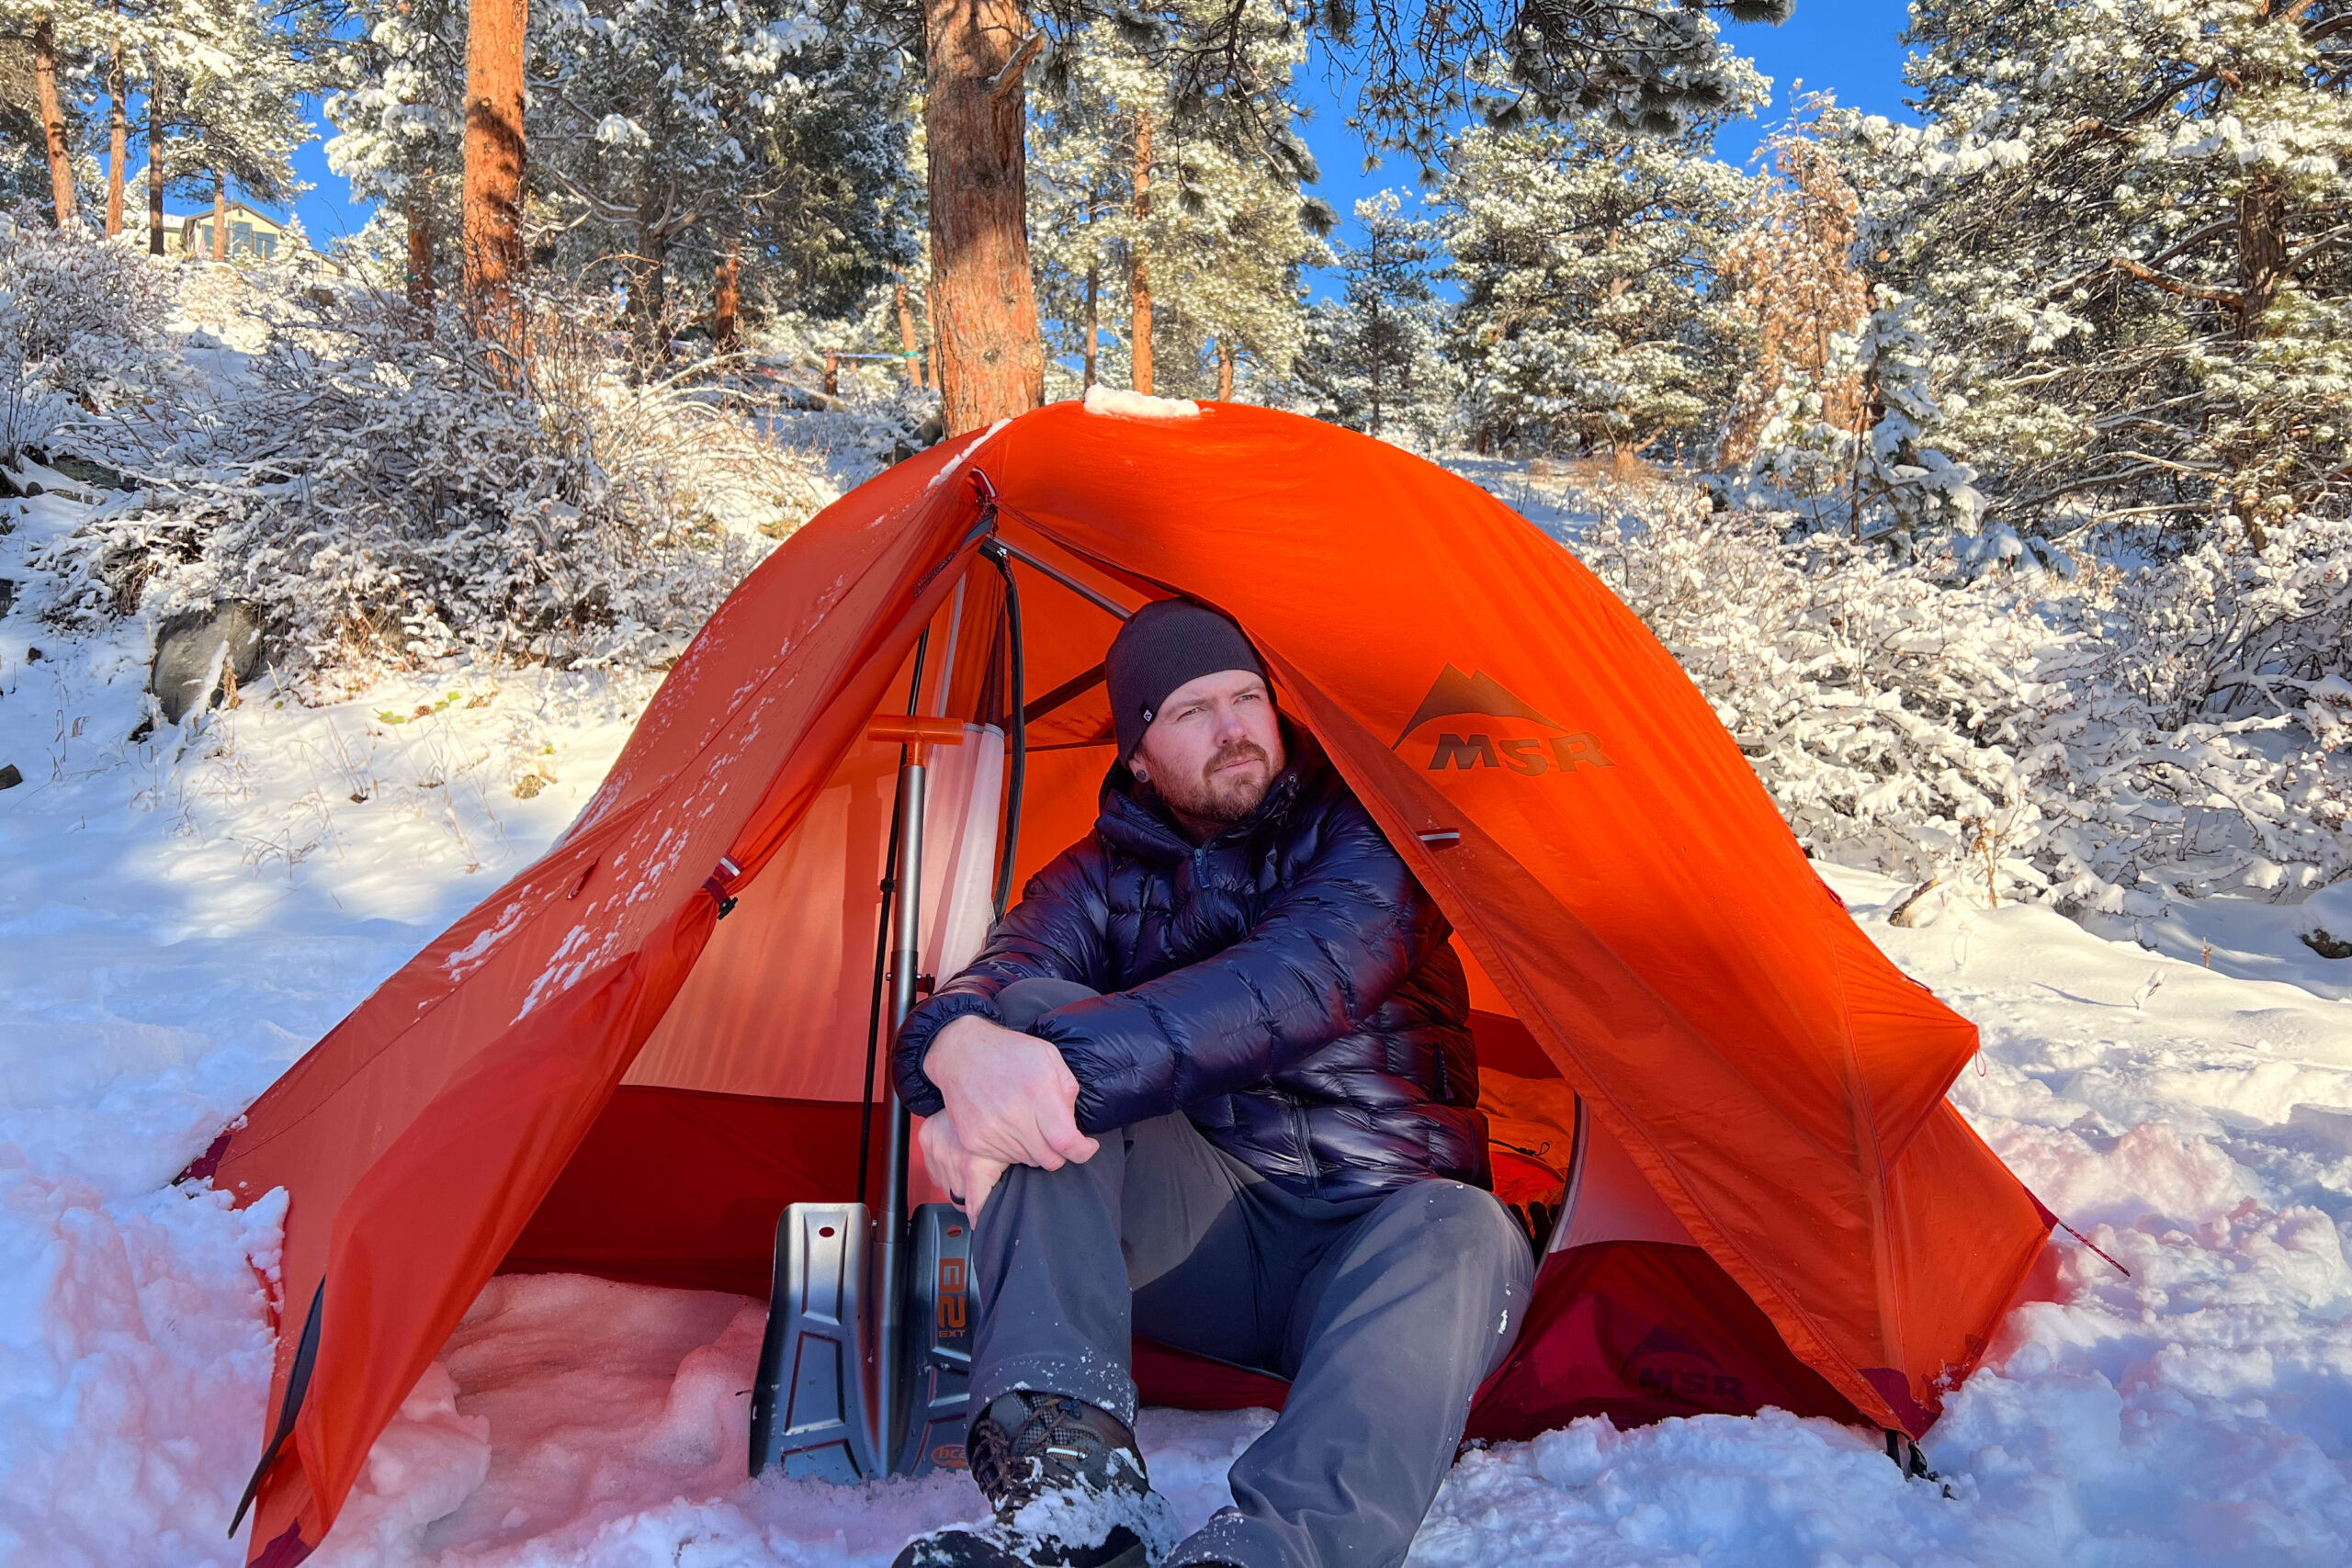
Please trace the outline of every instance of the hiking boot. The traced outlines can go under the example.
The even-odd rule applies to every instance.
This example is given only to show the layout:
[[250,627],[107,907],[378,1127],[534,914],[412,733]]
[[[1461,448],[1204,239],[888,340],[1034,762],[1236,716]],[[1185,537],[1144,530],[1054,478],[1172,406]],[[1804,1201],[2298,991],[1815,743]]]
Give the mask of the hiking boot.
[[1018,1390],[995,1400],[974,1424],[967,1448],[971,1473],[995,1512],[994,1523],[976,1529],[952,1528],[915,1538],[896,1559],[893,1568],[1145,1568],[1166,1553],[1176,1536],[1166,1502],[1150,1491],[1143,1458],[1129,1428],[1106,1411],[1066,1395]]

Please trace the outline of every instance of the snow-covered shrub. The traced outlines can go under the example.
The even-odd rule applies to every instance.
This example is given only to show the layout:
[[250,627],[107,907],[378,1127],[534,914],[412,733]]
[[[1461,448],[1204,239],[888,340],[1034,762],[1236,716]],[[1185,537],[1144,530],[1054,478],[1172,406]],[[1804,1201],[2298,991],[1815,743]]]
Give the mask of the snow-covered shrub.
[[2169,897],[2238,889],[2286,893],[2352,874],[2352,768],[2338,750],[2352,739],[2352,684],[2345,670],[2352,526],[2306,520],[2281,525],[2265,554],[2219,543],[2173,558],[2094,565],[2065,581],[2037,570],[1972,575],[1949,555],[1902,561],[1834,536],[1784,539],[1785,515],[1709,510],[1678,496],[1601,520],[1575,543],[1579,553],[1649,624],[1707,694],[1806,847],[1815,855],[1923,880],[1938,876],[1979,897],[2047,898],[2072,911],[2154,915]]
[[2314,690],[2330,682],[2342,686],[2352,645],[2352,521],[2298,516],[2267,530],[2261,549],[2236,529],[2208,530],[2188,548],[2152,570],[2118,571],[2113,586],[2119,617],[2131,629],[2134,656],[2119,665],[2119,679],[2165,722],[2184,723],[2203,715],[2291,716],[2308,708]]
[[58,230],[28,213],[13,220],[0,216],[0,463],[14,463],[27,447],[40,446],[78,408],[91,412],[141,385],[161,337],[165,308],[164,274],[125,245],[95,240],[79,230]]
[[296,668],[410,663],[469,650],[490,658],[654,663],[673,655],[769,544],[828,500],[791,455],[763,436],[741,409],[690,374],[625,376],[609,299],[572,295],[535,300],[530,351],[522,362],[468,334],[455,316],[421,323],[404,304],[368,290],[302,292],[311,324],[276,330],[232,383],[155,418],[84,432],[144,489],[136,500],[91,520],[59,549],[57,566],[78,583],[68,609],[86,615],[247,600],[277,628],[281,659]]
[[1942,587],[1922,567],[1889,565],[1879,553],[1828,534],[1783,544],[1785,517],[1743,511],[1712,513],[1702,500],[1685,494],[1603,520],[1577,543],[1578,553],[1652,628],[1699,685],[1757,769],[1802,841],[1816,853],[1924,878],[1966,857],[1988,830],[2006,835],[2029,813],[2012,751],[2021,702],[2017,671],[2029,663],[2042,633],[2020,615],[1997,611],[1989,593]]
[[2046,741],[2025,761],[2045,802],[2052,867],[2080,897],[2120,908],[2112,885],[2196,895],[2232,886],[2289,891],[2333,880],[2352,867],[2352,844],[2344,837],[2352,790],[2342,749],[2352,738],[2352,684],[2346,680],[2352,621],[2352,523],[2299,516],[2279,523],[2258,551],[2237,531],[2209,530],[2194,547],[2157,559],[2132,558],[2083,574],[2079,641],[2044,656],[2044,676],[2064,679],[2077,699],[2053,716]]

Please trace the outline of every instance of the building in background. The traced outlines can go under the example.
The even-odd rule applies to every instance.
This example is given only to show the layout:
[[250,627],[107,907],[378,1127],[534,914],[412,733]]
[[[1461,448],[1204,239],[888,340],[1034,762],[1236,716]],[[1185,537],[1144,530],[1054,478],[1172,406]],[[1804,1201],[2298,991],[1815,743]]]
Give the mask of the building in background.
[[[310,249],[302,232],[289,221],[281,220],[234,198],[227,204],[230,259],[276,260],[281,254]],[[214,254],[213,212],[208,208],[191,215],[167,215],[167,243],[174,253],[206,259]]]

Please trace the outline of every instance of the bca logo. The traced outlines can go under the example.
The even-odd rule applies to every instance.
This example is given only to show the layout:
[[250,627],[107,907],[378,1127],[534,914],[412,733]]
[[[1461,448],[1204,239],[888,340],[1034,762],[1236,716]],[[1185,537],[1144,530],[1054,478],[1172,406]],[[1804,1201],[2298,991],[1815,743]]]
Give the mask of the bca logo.
[[1613,765],[1591,733],[1570,730],[1541,714],[1482,671],[1468,675],[1448,663],[1391,749],[1418,755],[1422,745],[1430,748],[1424,766],[1430,771],[1498,769],[1530,777]]

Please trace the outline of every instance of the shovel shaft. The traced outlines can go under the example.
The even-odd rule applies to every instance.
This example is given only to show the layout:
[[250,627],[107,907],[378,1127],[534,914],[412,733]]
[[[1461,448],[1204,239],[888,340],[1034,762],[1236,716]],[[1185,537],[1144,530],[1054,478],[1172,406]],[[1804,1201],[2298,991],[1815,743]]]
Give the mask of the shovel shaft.
[[[893,1090],[890,1097],[881,1212],[878,1217],[878,1306],[875,1346],[876,1452],[887,1465],[899,1450],[904,1393],[901,1390],[907,1266],[910,1116]],[[920,962],[921,908],[926,770],[910,747],[898,779],[899,813],[891,973],[891,1037],[915,1007]]]

